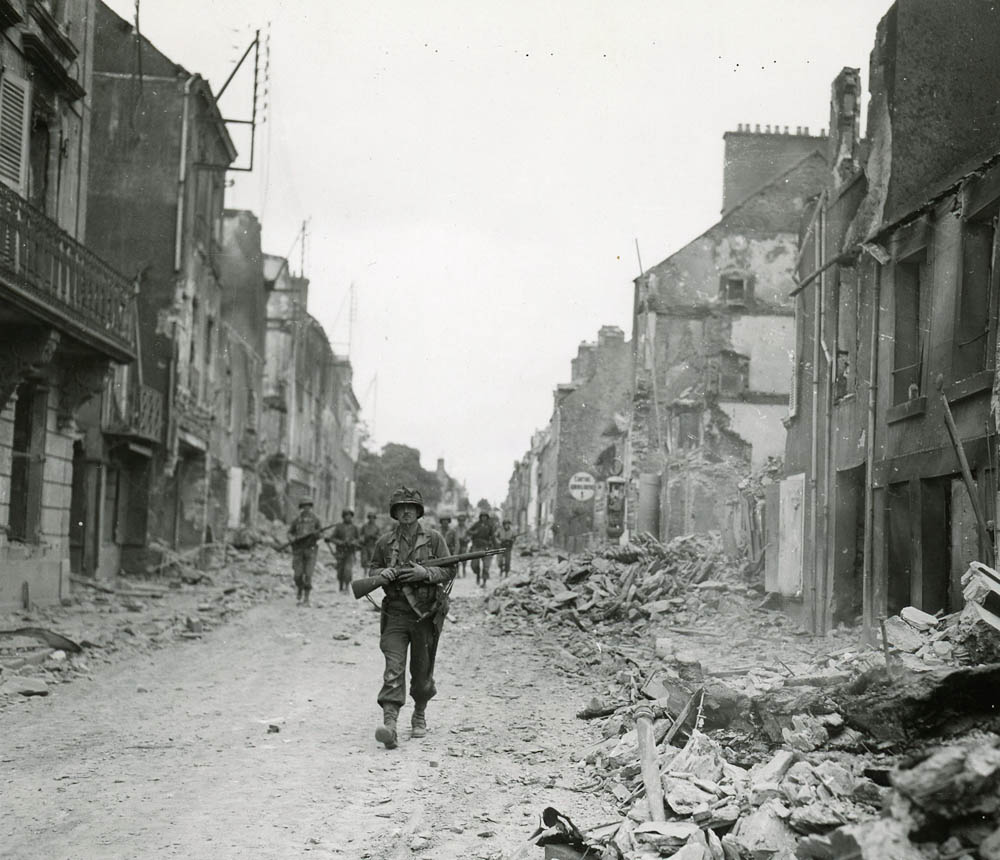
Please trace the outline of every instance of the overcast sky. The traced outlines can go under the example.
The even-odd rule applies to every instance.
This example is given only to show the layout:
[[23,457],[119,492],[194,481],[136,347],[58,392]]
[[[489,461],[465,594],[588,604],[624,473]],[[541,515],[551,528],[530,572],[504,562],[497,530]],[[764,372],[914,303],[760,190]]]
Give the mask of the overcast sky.
[[[357,317],[351,340],[355,388],[377,443],[402,442],[420,448],[424,465],[432,469],[438,456],[477,498],[503,499],[513,462],[550,417],[554,385],[567,381],[577,346],[605,324],[618,324],[631,336],[632,279],[637,273],[635,238],[646,268],[671,254],[717,220],[721,203],[722,135],[740,122],[826,128],[831,81],[843,66],[861,67],[865,88],[875,26],[890,4],[876,0],[661,0],[657,2],[515,2],[496,0],[345,2],[325,0],[141,0],[140,29],[166,55],[220,87],[257,26],[271,34],[268,122],[260,128],[255,172],[235,175],[226,205],[255,210],[262,219],[266,251],[286,255],[304,218],[310,221],[305,270],[312,283],[310,305],[339,352],[347,351],[350,284],[356,285]],[[226,115],[249,114],[247,81],[237,81],[226,96]],[[111,0],[111,7],[132,21],[135,0]]]

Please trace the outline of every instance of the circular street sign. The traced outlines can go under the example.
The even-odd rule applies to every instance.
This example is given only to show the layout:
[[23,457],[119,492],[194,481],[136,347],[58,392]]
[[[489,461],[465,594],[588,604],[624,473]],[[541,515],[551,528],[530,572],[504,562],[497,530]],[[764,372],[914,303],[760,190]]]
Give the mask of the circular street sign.
[[573,475],[569,482],[569,493],[576,501],[586,501],[593,498],[595,494],[595,480],[593,476],[585,472],[578,472]]

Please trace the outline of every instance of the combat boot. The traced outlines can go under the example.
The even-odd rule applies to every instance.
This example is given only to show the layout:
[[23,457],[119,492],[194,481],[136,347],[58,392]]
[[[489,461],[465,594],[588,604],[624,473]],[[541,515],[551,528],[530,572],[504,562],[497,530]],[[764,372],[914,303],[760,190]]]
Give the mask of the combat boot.
[[383,724],[377,727],[375,735],[377,741],[384,744],[387,749],[395,749],[397,746],[397,713],[385,709],[383,716]]
[[302,602],[303,590],[300,586],[297,589],[297,604]]
[[303,606],[310,606],[310,589],[305,589],[303,598],[302,603]]
[[415,706],[411,721],[411,736],[414,738],[421,738],[425,737],[427,733],[426,714],[425,710],[426,706]]

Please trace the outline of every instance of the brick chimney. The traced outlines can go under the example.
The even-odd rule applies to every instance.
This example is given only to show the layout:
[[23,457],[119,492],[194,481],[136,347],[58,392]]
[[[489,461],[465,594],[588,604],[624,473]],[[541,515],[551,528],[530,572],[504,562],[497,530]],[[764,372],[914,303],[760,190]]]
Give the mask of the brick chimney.
[[723,137],[725,144],[722,211],[726,212],[741,202],[815,150],[826,153],[826,135],[812,136],[808,127],[796,127],[794,134],[789,133],[787,126],[782,130],[776,125],[773,132],[768,124],[762,132],[758,123],[752,131],[749,124],[740,124],[737,131],[726,132]]
[[620,327],[611,325],[605,325],[600,328],[598,335],[598,346],[603,349],[607,347],[624,343],[624,332]]
[[591,342],[584,341],[579,344],[577,357],[571,360],[571,383],[577,383],[584,382],[592,376],[596,365],[596,355],[597,345]]

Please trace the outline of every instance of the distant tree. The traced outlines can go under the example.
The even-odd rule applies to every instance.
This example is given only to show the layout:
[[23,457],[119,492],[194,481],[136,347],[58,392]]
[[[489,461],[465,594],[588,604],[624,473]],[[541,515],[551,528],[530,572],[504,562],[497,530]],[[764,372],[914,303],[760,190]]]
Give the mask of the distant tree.
[[489,501],[485,498],[481,498],[476,505],[477,509],[481,511],[492,512],[493,507]]
[[387,443],[378,454],[368,448],[364,440],[358,461],[357,496],[360,506],[370,506],[380,510],[386,510],[390,494],[401,485],[421,491],[426,506],[431,507],[440,502],[441,490],[434,472],[424,469],[420,464],[420,450],[398,443]]

